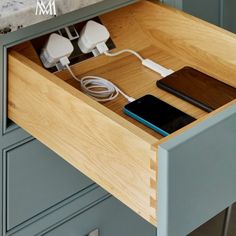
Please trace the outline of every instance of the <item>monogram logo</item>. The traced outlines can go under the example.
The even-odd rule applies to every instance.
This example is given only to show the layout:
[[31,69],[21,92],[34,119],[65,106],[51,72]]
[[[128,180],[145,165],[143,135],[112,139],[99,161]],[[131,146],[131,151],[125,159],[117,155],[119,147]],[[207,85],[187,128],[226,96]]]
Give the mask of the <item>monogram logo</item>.
[[35,14],[38,15],[56,15],[56,7],[55,0],[46,0],[48,1],[42,0],[37,0],[36,10]]

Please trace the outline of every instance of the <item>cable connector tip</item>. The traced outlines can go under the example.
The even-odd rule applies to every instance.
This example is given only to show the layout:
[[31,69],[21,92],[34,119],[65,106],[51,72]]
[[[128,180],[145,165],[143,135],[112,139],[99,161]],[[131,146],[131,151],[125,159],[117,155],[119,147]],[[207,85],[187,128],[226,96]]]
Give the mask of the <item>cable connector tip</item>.
[[146,67],[158,73],[163,77],[165,77],[173,73],[174,71],[170,69],[166,69],[166,68],[153,61],[149,59],[146,59],[142,61],[142,64]]
[[136,99],[132,97],[128,97],[130,98],[127,98],[128,102],[130,103],[135,101]]

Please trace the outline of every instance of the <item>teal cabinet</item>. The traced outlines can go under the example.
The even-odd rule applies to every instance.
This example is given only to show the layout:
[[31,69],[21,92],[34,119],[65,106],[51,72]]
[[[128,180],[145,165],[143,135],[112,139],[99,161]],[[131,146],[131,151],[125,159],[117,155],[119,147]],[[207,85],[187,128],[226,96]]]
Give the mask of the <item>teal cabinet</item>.
[[183,0],[182,3],[182,9],[190,14],[205,20],[209,22],[217,25],[220,26],[221,22],[220,16],[221,6],[221,2],[218,0],[197,0],[199,1],[193,0]]
[[234,0],[224,0],[222,6],[222,13],[223,17],[222,22],[223,20],[222,24],[224,28],[233,32],[236,33],[236,16],[235,12],[236,6],[236,1]]
[[[110,196],[106,191],[97,186],[94,185],[84,190],[68,199],[45,211],[36,216],[31,219],[8,231],[7,234],[18,236],[28,236],[43,235],[49,232],[54,229],[58,228],[60,225],[65,224],[69,221],[78,216],[82,216],[87,210],[93,208],[98,204],[102,202]],[[68,232],[64,235],[79,235],[77,234],[71,234],[72,230],[68,229]],[[87,221],[86,224],[89,229],[93,230],[92,226],[90,227],[90,221]],[[127,216],[123,215],[121,216],[124,218]]]
[[[235,124],[236,120],[236,104],[226,111],[210,118],[208,120],[162,145],[158,152],[159,160],[159,174],[158,178],[159,182],[159,214],[163,217],[159,217],[159,225],[164,226],[159,229],[160,235],[166,235],[181,236],[185,230],[187,232],[192,229],[196,228],[235,202],[236,192],[236,188],[233,187],[235,182],[236,176],[235,154],[236,152],[235,140],[236,128]],[[194,214],[194,221],[192,216]]]
[[215,24],[235,33],[236,33],[236,16],[235,12],[236,6],[236,1],[232,0],[197,0],[199,1],[193,0],[164,0],[162,1],[170,5],[178,8],[190,14],[200,18],[209,22]]
[[[115,1],[107,0],[85,10],[81,10],[59,18],[6,35],[2,36],[0,58],[2,73],[0,78],[2,94],[1,99],[1,130],[0,145],[2,156],[0,163],[2,171],[0,186],[2,191],[0,197],[2,214],[0,214],[1,236],[11,235],[20,236],[45,235],[50,236],[77,235],[84,236],[98,228],[102,236],[116,236],[121,235],[134,236],[183,236],[195,229],[235,201],[236,197],[236,189],[232,188],[235,184],[236,175],[235,140],[236,106],[232,105],[223,111],[202,122],[190,129],[161,144],[158,150],[158,183],[154,179],[150,179],[150,185],[158,184],[158,210],[157,214],[158,222],[158,230],[142,219],[135,213],[112,197],[105,191],[93,183],[87,178],[67,164],[58,156],[12,122],[7,119],[7,49],[22,42],[53,31],[66,25],[73,24],[122,6],[134,1]],[[211,21],[217,23],[215,16],[218,7],[217,5],[211,16]],[[175,1],[175,6],[191,7],[180,2]],[[151,160],[148,159],[148,166],[152,166]]]
[[0,178],[0,236],[12,235],[27,236],[38,235],[47,228],[57,225],[63,220],[66,221],[72,218],[74,214],[82,214],[85,208],[95,206],[100,200],[109,194],[97,186],[90,180],[59,157],[53,152],[41,143],[34,139],[26,132],[9,120],[7,116],[7,51],[9,47],[62,27],[66,25],[81,21],[133,2],[130,0],[106,0],[91,6],[54,19],[48,22],[44,22],[4,35],[0,35],[0,141],[0,167],[1,171]]
[[55,228],[54,228],[42,235],[49,236],[63,236],[68,235],[68,231],[72,235],[85,236],[96,229],[100,232],[98,236],[148,236],[157,236],[157,231],[156,227],[152,226],[140,217],[136,215],[129,209],[124,205],[114,198],[110,197],[111,198],[106,199],[92,208],[89,209],[82,214],[77,216]]
[[31,141],[24,143],[13,148],[6,152],[7,172],[7,231],[14,227],[57,204],[88,187],[94,183],[75,169],[49,149],[36,140],[31,140]]

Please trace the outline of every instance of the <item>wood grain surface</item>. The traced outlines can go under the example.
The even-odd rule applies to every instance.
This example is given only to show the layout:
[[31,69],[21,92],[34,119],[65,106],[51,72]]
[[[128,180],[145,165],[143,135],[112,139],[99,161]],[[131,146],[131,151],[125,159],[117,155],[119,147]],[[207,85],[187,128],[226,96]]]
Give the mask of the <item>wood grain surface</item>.
[[[197,121],[165,138],[123,114],[122,110],[126,102],[121,96],[116,100],[103,104],[99,104],[80,92],[78,83],[72,79],[67,70],[52,75],[40,66],[38,60],[30,45],[28,50],[24,45],[23,49],[15,48],[9,54],[9,103],[8,112],[11,119],[57,153],[76,168],[96,182],[152,224],[157,225],[156,213],[157,205],[157,180],[158,160],[156,154],[159,143],[174,137],[225,108],[220,109],[210,114],[156,87],[156,81],[160,79],[159,75],[142,66],[139,60],[133,56],[125,54],[114,58],[100,56],[72,66],[72,70],[79,77],[86,75],[94,75],[101,76],[113,82],[129,95],[138,98],[146,94],[151,94],[157,97],[196,118]],[[229,84],[236,87],[236,37],[232,34],[174,9],[161,5],[156,5],[146,1],[143,1],[101,16],[101,20],[107,27],[116,46],[114,51],[127,48],[138,51],[142,56],[158,62],[169,69],[177,70],[185,66],[192,66]]]

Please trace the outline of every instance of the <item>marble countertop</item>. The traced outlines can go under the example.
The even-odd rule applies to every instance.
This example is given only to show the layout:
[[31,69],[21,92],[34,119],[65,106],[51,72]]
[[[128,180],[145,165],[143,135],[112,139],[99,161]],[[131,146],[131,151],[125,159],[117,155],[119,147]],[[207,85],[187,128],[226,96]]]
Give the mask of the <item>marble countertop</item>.
[[[56,16],[45,14],[39,14],[41,10],[38,8],[38,13],[36,16],[36,11],[37,1],[42,1],[45,7],[46,8],[42,7],[43,10],[49,10],[48,6],[49,0],[0,0],[0,34],[11,32],[27,26],[47,20]],[[58,16],[84,7],[101,1],[103,0],[55,0],[56,14]]]

